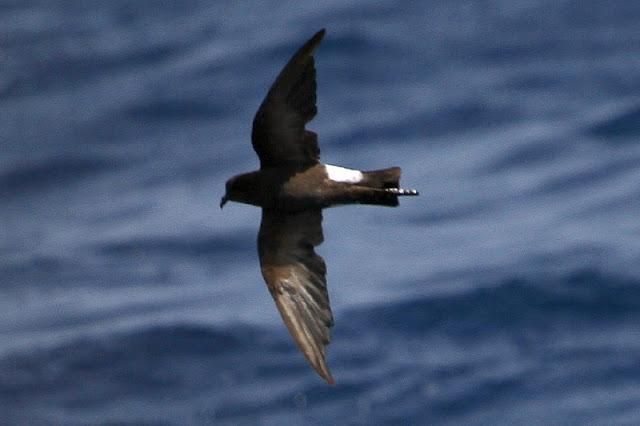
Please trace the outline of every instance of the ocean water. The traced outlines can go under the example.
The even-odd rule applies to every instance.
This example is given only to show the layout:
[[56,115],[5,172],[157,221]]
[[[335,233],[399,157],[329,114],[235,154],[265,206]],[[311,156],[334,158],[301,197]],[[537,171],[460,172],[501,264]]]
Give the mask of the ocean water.
[[[563,424],[640,424],[640,30],[640,2],[515,0],[265,2],[197,1],[72,1],[0,0],[0,424],[266,424]],[[336,321],[327,360],[338,385],[330,388],[309,367],[290,339],[260,276],[255,245],[260,210],[233,203],[221,211],[218,206],[228,176],[258,167],[249,139],[253,114],[279,70],[301,43],[323,26],[328,32],[316,55],[319,114],[309,127],[318,133],[324,162],[362,169],[403,166],[403,185],[422,192],[394,209],[358,206],[329,209],[324,214],[325,243],[317,249],[327,262],[329,291]]]

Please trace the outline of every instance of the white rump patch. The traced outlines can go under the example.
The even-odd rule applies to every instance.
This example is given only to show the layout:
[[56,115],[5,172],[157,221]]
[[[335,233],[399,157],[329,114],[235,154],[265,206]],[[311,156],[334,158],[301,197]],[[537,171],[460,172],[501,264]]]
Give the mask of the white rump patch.
[[337,182],[354,183],[358,183],[363,179],[363,175],[360,171],[327,164],[325,167],[328,178],[333,181]]

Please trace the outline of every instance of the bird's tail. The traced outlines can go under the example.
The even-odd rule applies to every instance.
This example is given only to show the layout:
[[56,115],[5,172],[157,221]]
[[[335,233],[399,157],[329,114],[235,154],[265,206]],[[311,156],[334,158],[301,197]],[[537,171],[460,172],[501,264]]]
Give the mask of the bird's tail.
[[360,198],[362,204],[366,204],[390,206],[395,206],[399,205],[398,196],[414,196],[419,195],[418,191],[414,189],[404,189],[400,188],[401,167],[392,167],[390,168],[363,172],[363,179],[357,184],[368,188],[367,196]]
[[357,184],[364,186],[380,189],[393,188],[399,188],[399,183],[402,171],[400,167],[392,167],[390,168],[363,172],[363,179]]

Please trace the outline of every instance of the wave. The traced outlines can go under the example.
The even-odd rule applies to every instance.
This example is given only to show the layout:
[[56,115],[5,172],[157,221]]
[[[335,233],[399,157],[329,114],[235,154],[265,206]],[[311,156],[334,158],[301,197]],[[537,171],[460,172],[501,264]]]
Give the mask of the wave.
[[[549,178],[533,191],[533,195],[539,195],[558,193],[566,193],[573,189],[587,187],[604,182],[613,180],[620,175],[629,174],[633,172],[639,168],[640,160],[634,156],[627,156],[619,159],[607,162],[603,161],[588,168],[577,170],[563,170],[562,174]],[[631,185],[628,190],[633,191]]]
[[[429,297],[419,297],[384,305],[362,307],[347,312],[337,319],[334,335],[337,340],[379,335],[379,339],[392,334],[404,336],[420,336],[434,333],[446,335],[454,339],[463,339],[518,330],[525,333],[529,330],[550,331],[554,323],[570,326],[572,322],[579,321],[581,327],[600,326],[613,322],[640,317],[640,282],[635,279],[610,276],[594,270],[581,270],[561,278],[531,279],[511,278],[496,284],[457,294]],[[68,355],[71,360],[76,355],[89,356],[88,351],[96,355],[96,351],[126,352],[128,357],[137,358],[143,353],[149,356],[162,356],[174,354],[201,354],[214,356],[249,348],[289,352],[295,352],[282,327],[271,329],[240,324],[231,325],[226,328],[214,328],[202,325],[180,324],[147,328],[113,335],[100,339],[85,339],[58,347],[48,352],[36,351],[38,355],[27,355],[27,358],[42,357],[41,361],[63,359]],[[345,363],[360,364],[370,356],[364,351],[356,358],[350,357]],[[100,362],[102,356],[94,358]]]
[[[585,385],[596,386],[605,379],[619,384],[639,374],[632,359],[624,356],[630,345],[638,346],[618,325],[640,320],[640,283],[636,280],[610,276],[594,270],[584,270],[554,279],[541,280],[515,278],[464,293],[416,299],[355,309],[337,318],[333,342],[329,349],[329,360],[339,385],[330,389],[315,377],[282,326],[271,328],[238,324],[222,327],[188,324],[165,325],[104,336],[79,339],[48,350],[35,348],[0,359],[0,398],[14,406],[26,400],[32,417],[40,411],[47,413],[61,404],[69,411],[64,420],[95,411],[112,420],[138,418],[147,421],[179,421],[186,413],[219,421],[240,422],[284,412],[291,415],[312,409],[313,414],[335,419],[335,405],[357,403],[354,410],[340,409],[341,417],[391,420],[446,416],[496,416],[484,410],[487,406],[506,407],[499,414],[513,420],[519,417],[515,395],[525,391],[531,398],[548,397],[558,391],[585,396]],[[595,402],[593,409],[606,416],[625,407],[624,399],[617,406],[607,408]],[[171,394],[173,411],[184,403],[186,412],[166,412],[162,401]],[[193,397],[194,393],[205,397],[207,402],[201,406]],[[91,387],[80,393],[76,390],[90,381]],[[543,410],[535,412],[542,419],[549,415]],[[25,419],[15,412],[9,412],[16,419]]]
[[541,164],[547,164],[552,162],[569,151],[570,147],[566,144],[559,143],[555,140],[552,141],[547,139],[542,140],[536,139],[531,141],[526,141],[516,144],[500,153],[498,158],[486,166],[484,170],[488,173],[496,173],[510,170],[511,169],[524,166],[529,167],[534,167]]
[[201,99],[175,99],[155,100],[142,104],[128,107],[126,113],[132,120],[157,121],[165,122],[168,120],[193,119],[209,119],[213,117],[220,117],[226,115],[226,110],[221,105],[209,102],[206,98]]
[[161,237],[149,237],[119,241],[100,243],[95,248],[98,252],[110,256],[128,256],[143,253],[158,255],[187,256],[221,254],[227,256],[243,256],[247,251],[247,242],[252,241],[255,237],[243,232],[238,233],[211,236],[183,235]]
[[403,143],[408,138],[414,137],[425,138],[437,138],[449,134],[457,133],[463,131],[491,128],[519,120],[520,116],[517,109],[469,101],[457,104],[440,107],[432,111],[425,110],[414,113],[404,119],[395,119],[391,122],[378,123],[356,127],[348,131],[346,135],[341,135],[340,140],[350,144],[370,144],[372,138],[382,139],[389,143]]
[[593,125],[589,128],[588,133],[596,137],[619,140],[625,137],[640,136],[640,105],[634,105],[609,115]]
[[73,157],[52,158],[36,163],[22,165],[4,173],[0,174],[0,193],[7,195],[21,194],[54,185],[63,185],[103,171],[117,168],[120,164],[109,159]]
[[467,293],[442,297],[424,298],[383,306],[371,307],[355,314],[348,322],[360,325],[375,319],[374,329],[413,334],[436,330],[463,337],[497,330],[516,329],[524,330],[545,327],[554,322],[581,320],[593,324],[640,316],[640,282],[634,279],[611,276],[595,270],[584,269],[560,278],[543,277],[538,280],[519,278],[511,278],[490,286],[481,286]]

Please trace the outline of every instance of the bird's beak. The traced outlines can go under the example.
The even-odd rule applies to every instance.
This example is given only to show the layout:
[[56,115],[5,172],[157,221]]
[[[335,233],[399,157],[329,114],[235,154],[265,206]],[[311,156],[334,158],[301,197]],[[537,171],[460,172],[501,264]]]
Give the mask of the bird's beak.
[[225,204],[226,204],[228,200],[228,196],[225,194],[226,195],[222,197],[220,203],[220,208],[222,209]]

